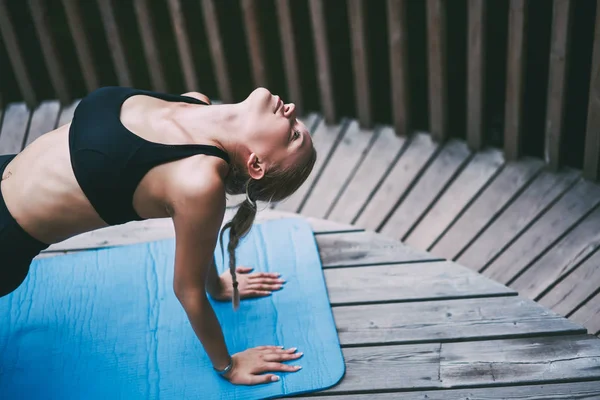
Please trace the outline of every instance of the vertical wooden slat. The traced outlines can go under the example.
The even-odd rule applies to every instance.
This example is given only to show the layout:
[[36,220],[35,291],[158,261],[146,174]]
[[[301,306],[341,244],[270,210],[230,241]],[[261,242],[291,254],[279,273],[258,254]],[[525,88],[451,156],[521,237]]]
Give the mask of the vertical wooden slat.
[[571,0],[554,0],[550,56],[548,96],[547,105],[545,135],[545,160],[554,171],[560,166],[565,149],[562,144],[566,98],[567,82],[568,54],[570,30]]
[[154,24],[153,17],[149,8],[148,0],[134,0],[134,7],[140,31],[141,39],[146,61],[148,66],[153,90],[163,92],[167,92],[167,84],[162,66],[163,60],[161,60]]
[[410,128],[409,101],[408,60],[407,21],[406,16],[406,0],[387,0],[387,12],[390,62],[390,75],[392,91],[392,101],[394,126],[397,135],[404,135],[408,134]]
[[314,42],[316,53],[316,65],[321,105],[326,123],[333,124],[336,120],[335,104],[333,94],[333,87],[332,74],[329,56],[330,56],[327,34],[324,5],[322,0],[309,0],[310,15],[312,26]]
[[586,178],[596,181],[600,179],[600,0],[596,1],[596,15],[591,72],[586,134],[585,149],[583,173]]
[[426,6],[427,10],[428,63],[429,77],[428,75],[429,91],[430,129],[433,138],[437,141],[443,141],[448,137],[447,127],[447,77],[446,54],[446,18],[444,6],[441,0],[427,0]]
[[74,41],[75,48],[81,69],[85,82],[87,90],[92,91],[99,86],[99,81],[94,61],[91,52],[89,40],[84,28],[85,24],[82,17],[79,0],[62,0],[65,10],[69,28]]
[[70,96],[65,75],[60,62],[60,57],[55,44],[51,31],[49,22],[47,18],[47,9],[45,0],[28,0],[29,8],[33,19],[33,23],[40,43],[42,52],[49,74],[51,83],[58,98],[62,104],[67,104],[70,100]]
[[354,76],[356,109],[358,113],[358,117],[361,127],[366,128],[371,128],[373,123],[372,119],[371,98],[369,72],[369,60],[367,30],[367,24],[366,5],[365,0],[349,0],[348,5],[348,14],[352,47],[352,64]]
[[526,42],[525,31],[527,20],[527,12],[525,0],[510,0],[509,9],[508,41],[507,48],[508,53],[507,58],[507,74],[505,112],[504,145],[505,158],[508,160],[514,160],[520,157],[522,148],[522,113],[526,56]]
[[183,72],[187,92],[188,91],[198,91],[198,81],[196,76],[194,63],[192,57],[191,48],[182,11],[181,0],[168,0],[168,6],[172,23],[177,46],[179,57]]
[[260,12],[258,8],[257,0],[241,0],[244,25],[249,52],[250,60],[252,71],[253,80],[256,87],[268,87],[269,83],[267,75],[265,54],[263,44],[262,32],[259,19]]
[[233,95],[229,77],[227,60],[224,53],[223,44],[220,31],[217,12],[216,12],[214,0],[202,0],[201,2],[204,20],[207,32],[208,42],[210,49],[212,62],[216,77],[220,96],[222,102],[227,103],[233,102]]
[[8,54],[8,57],[11,63],[19,89],[29,108],[34,108],[37,103],[37,97],[28,73],[25,64],[17,39],[13,24],[4,0],[0,0],[0,32]]
[[297,54],[296,39],[294,34],[292,16],[290,4],[290,0],[277,0],[276,3],[280,36],[283,56],[284,68],[289,99],[290,101],[295,103],[298,115],[304,115],[304,108],[299,69],[298,68],[298,59]]
[[129,87],[133,85],[131,75],[125,54],[124,46],[115,17],[113,6],[111,0],[97,0],[103,25],[106,32],[108,42],[111,56],[115,67],[116,74],[118,79],[119,85]]
[[467,58],[468,69],[467,80],[467,141],[470,148],[474,151],[480,150],[484,144],[484,131],[483,124],[484,120],[485,66],[485,43],[486,39],[485,34],[486,4],[485,0],[469,0],[468,7],[468,35]]

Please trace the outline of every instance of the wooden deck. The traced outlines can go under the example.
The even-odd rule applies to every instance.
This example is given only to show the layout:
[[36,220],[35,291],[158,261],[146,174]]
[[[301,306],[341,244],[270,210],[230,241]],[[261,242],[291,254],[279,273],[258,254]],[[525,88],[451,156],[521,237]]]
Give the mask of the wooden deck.
[[[585,328],[516,293],[511,289],[457,264],[409,247],[379,234],[358,229],[352,226],[309,217],[318,244],[330,299],[346,365],[346,374],[340,383],[331,389],[302,398],[345,399],[498,399],[503,398],[534,399],[565,398],[594,399],[600,397],[600,339],[586,333]],[[41,256],[50,256],[64,252],[168,238],[174,235],[171,220],[165,219],[132,223],[84,234],[51,247]],[[295,216],[290,213],[267,210],[259,214],[258,221]]]

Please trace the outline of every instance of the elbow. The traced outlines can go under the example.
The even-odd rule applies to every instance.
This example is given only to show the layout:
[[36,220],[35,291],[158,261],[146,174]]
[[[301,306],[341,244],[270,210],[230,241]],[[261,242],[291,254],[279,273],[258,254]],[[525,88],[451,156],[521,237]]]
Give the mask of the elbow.
[[176,297],[182,306],[186,309],[193,308],[197,308],[201,306],[204,302],[208,301],[206,293],[204,289],[199,287],[195,285],[184,284],[180,283],[174,283],[173,287],[174,293]]

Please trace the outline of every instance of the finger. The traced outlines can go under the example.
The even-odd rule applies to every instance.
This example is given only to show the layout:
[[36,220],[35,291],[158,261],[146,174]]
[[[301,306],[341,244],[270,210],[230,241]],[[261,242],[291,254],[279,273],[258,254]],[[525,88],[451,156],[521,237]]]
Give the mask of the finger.
[[250,290],[271,291],[273,291],[278,290],[282,288],[282,284],[259,284],[253,283],[255,284],[249,284],[247,288]]
[[297,348],[291,348],[287,349],[280,347],[274,347],[276,348],[264,349],[270,354],[291,354],[296,352],[297,350]]
[[253,274],[252,273],[251,277],[271,278],[278,278],[282,275],[278,273],[272,273],[258,272]]
[[250,384],[253,385],[268,383],[275,382],[279,380],[279,376],[271,374],[266,374],[268,375],[252,375],[250,378]]
[[254,348],[257,350],[261,350],[274,349],[272,350],[278,349],[282,349],[282,346],[266,345],[262,345],[264,346],[258,346]]
[[293,372],[295,372],[301,369],[301,366],[288,365],[280,363],[274,362],[268,362],[264,364],[265,371]]
[[285,280],[278,278],[272,278],[256,277],[252,275],[248,275],[248,282],[251,283],[256,283],[277,284],[281,284],[285,283]]
[[275,353],[263,355],[263,359],[266,361],[271,362],[280,362],[298,359],[298,358],[302,357],[303,353],[301,352],[297,352],[299,353],[289,353],[273,354]]
[[238,267],[237,269],[236,267],[236,272],[241,273],[248,273],[254,269],[250,267]]
[[251,290],[247,292],[242,294],[245,298],[249,298],[262,297],[270,296],[272,293],[269,291],[253,290]]

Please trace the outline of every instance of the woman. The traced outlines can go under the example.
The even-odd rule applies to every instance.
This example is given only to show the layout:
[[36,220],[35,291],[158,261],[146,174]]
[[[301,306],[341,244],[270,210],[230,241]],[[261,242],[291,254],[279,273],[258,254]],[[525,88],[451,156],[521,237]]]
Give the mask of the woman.
[[[236,309],[240,298],[263,296],[281,288],[282,283],[277,274],[248,274],[248,269],[239,269],[239,283],[236,273],[234,251],[239,241],[250,229],[256,213],[256,201],[278,201],[292,194],[306,179],[313,167],[316,156],[309,132],[296,118],[294,105],[285,103],[264,88],[256,89],[241,103],[206,106],[210,100],[200,93],[187,93],[181,96],[117,87],[105,87],[92,92],[80,102],[70,123],[42,136],[17,155],[0,156],[0,261],[0,297],[18,288],[26,276],[32,259],[50,245],[87,231],[136,220],[171,217],[175,228],[176,242],[174,276],[174,291],[212,362],[216,372],[235,384],[256,384],[279,380],[276,375],[262,373],[276,371],[294,372],[300,368],[281,363],[302,356],[294,349],[266,346],[250,349],[230,356],[219,323],[207,298],[207,293],[219,300],[232,299]],[[230,267],[228,273],[218,276],[212,259],[225,211],[226,194],[247,194],[236,214],[223,230],[230,228]]]

